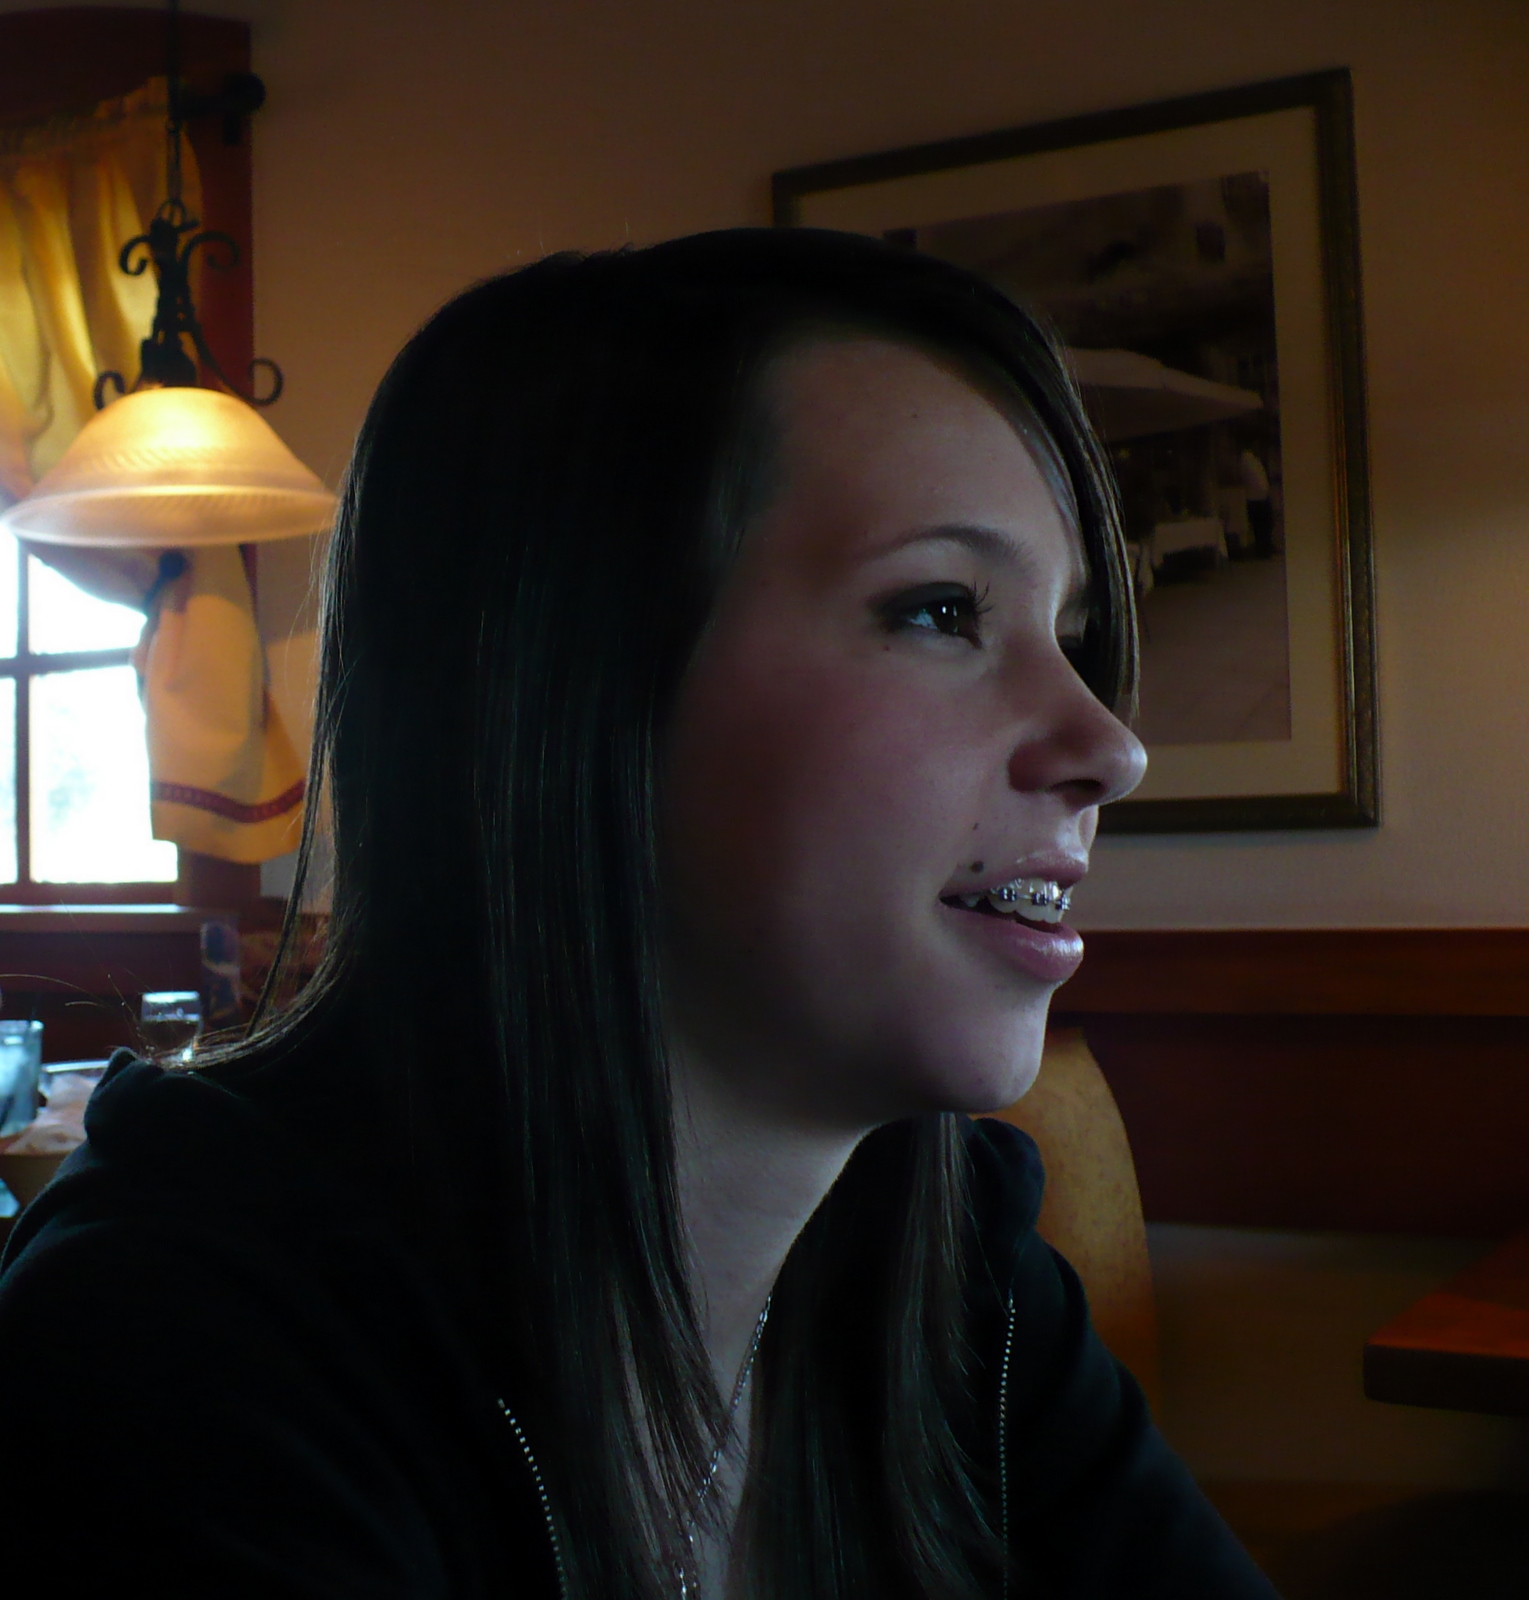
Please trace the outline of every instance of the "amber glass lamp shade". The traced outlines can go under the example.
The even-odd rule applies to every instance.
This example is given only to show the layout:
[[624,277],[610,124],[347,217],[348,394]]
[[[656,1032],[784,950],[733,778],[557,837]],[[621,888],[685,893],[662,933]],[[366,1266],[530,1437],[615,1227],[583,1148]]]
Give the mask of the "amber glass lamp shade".
[[95,414],[32,492],[0,515],[0,525],[22,538],[69,545],[190,548],[290,538],[324,531],[331,521],[335,499],[248,404],[221,392],[197,387],[162,387],[129,393]]

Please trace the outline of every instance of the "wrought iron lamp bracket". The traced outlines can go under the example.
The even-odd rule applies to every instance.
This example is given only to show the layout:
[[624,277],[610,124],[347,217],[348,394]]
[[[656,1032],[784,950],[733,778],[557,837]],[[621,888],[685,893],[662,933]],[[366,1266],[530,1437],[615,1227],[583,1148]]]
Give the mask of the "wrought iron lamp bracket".
[[[127,275],[140,276],[152,265],[157,276],[158,294],[151,334],[140,345],[141,372],[132,389],[148,386],[196,386],[199,381],[198,362],[235,396],[258,408],[268,407],[280,397],[285,381],[279,365],[267,358],[254,358],[248,369],[249,389],[243,389],[229,377],[210,349],[195,310],[189,279],[194,252],[203,250],[205,264],[214,271],[231,271],[238,263],[240,254],[235,240],[222,231],[200,229],[200,219],[190,216],[178,192],[178,150],[170,196],[160,205],[147,231],[124,244],[119,254],[118,267]],[[128,390],[121,373],[104,370],[97,378],[92,393],[97,410],[106,404],[106,390],[113,387],[119,396]],[[256,392],[255,381],[258,372],[269,374],[270,383],[265,393]],[[261,85],[259,101],[240,100],[241,115],[255,108],[265,95]],[[171,119],[172,138],[178,146],[179,121]],[[198,358],[193,360],[182,341],[189,338]]]

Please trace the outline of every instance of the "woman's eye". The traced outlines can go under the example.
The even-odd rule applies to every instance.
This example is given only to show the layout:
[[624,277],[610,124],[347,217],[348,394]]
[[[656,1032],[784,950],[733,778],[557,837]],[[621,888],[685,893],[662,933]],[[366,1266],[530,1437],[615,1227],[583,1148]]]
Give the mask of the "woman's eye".
[[965,640],[977,648],[981,646],[981,619],[987,610],[982,597],[966,586],[942,586],[935,590],[923,590],[897,597],[882,608],[887,626],[894,631],[919,630]]

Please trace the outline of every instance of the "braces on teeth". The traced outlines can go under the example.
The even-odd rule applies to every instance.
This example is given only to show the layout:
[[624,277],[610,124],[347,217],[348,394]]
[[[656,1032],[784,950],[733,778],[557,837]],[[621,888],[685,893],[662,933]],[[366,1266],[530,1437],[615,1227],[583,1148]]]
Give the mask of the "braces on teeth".
[[962,894],[956,897],[966,909],[973,909],[985,900],[996,911],[1003,914],[1020,913],[1025,919],[1058,924],[1070,907],[1070,890],[1064,890],[1056,882],[1037,878],[1020,878],[982,893]]

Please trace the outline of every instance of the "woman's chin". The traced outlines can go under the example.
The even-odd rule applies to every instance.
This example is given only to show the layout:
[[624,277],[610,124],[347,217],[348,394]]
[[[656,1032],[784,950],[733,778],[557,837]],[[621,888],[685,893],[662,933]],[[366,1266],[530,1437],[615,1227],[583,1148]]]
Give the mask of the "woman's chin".
[[914,1068],[915,1090],[922,1110],[940,1110],[979,1115],[1002,1110],[1025,1096],[1038,1075],[1045,1039],[1045,1013],[1036,1018],[1006,1019],[1006,1025],[967,1036],[953,1049],[948,1044]]
[[959,1094],[951,1097],[959,1102],[948,1105],[947,1109],[971,1115],[985,1115],[1003,1110],[1022,1098],[1034,1084],[1039,1070],[1039,1058],[1019,1064],[1009,1064],[1003,1073],[991,1075],[983,1081],[960,1086]]

